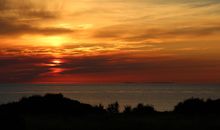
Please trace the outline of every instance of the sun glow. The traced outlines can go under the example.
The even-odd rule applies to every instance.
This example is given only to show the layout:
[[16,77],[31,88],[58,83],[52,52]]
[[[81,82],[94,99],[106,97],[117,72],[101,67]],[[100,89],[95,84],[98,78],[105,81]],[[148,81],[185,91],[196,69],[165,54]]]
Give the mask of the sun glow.
[[25,36],[21,37],[26,41],[26,43],[42,46],[48,46],[59,47],[66,43],[70,42],[71,41],[68,37],[62,36]]
[[42,42],[46,43],[52,46],[59,47],[60,46],[67,41],[66,38],[57,36],[52,36],[50,37],[46,37],[42,38]]

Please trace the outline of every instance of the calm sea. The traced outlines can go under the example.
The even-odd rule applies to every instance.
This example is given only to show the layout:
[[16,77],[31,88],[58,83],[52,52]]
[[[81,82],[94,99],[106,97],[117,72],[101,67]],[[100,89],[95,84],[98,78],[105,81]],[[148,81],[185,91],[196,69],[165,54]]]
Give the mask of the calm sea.
[[123,109],[124,105],[128,105],[135,106],[139,103],[149,104],[154,106],[157,110],[161,111],[168,110],[173,110],[173,108],[178,102],[188,98],[194,97],[203,98],[205,99],[210,98],[215,99],[220,98],[220,85],[188,85],[166,84],[116,84],[106,85],[102,84],[96,85],[66,85],[58,84],[60,85],[37,84],[6,84],[8,85],[0,84],[0,104],[7,103],[13,101],[17,101],[25,96],[36,95],[43,95],[47,93],[61,93],[65,96],[72,99],[79,100],[80,102],[92,104],[93,105],[100,104],[100,103],[106,106],[111,103],[117,101],[121,104],[121,109]]

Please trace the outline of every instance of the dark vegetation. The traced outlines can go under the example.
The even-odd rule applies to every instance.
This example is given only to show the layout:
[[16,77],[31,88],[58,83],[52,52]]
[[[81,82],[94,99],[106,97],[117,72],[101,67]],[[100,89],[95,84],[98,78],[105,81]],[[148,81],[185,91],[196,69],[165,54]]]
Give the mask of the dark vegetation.
[[121,130],[125,129],[130,130],[140,130],[144,129],[155,130],[167,129],[172,130],[185,130],[196,129],[201,130],[210,129],[208,130],[220,129],[220,100],[213,100],[209,99],[205,101],[201,99],[192,98],[178,104],[173,111],[167,112],[159,112],[155,110],[152,106],[140,104],[133,108],[130,106],[125,106],[124,111],[120,112],[119,109],[119,103],[117,102],[111,104],[106,108],[100,104],[96,106],[92,106],[88,104],[84,104],[74,100],[69,99],[64,97],[60,94],[48,94],[44,96],[33,96],[28,98],[24,98],[17,102],[6,104],[0,106],[0,129],[5,130],[19,130],[17,129],[26,130],[79,130],[83,129],[88,130]]

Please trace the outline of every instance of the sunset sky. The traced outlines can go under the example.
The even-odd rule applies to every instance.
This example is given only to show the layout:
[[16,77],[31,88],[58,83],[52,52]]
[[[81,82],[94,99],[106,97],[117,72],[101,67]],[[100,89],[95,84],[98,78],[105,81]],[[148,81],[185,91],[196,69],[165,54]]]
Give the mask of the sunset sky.
[[220,83],[220,0],[0,0],[0,83],[116,83],[131,82],[140,83],[163,82],[190,83]]

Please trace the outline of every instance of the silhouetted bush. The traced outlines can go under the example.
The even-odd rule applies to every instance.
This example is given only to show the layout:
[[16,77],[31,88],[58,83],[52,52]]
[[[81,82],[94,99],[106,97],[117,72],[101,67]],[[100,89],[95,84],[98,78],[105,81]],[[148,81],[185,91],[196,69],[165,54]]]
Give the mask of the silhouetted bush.
[[205,102],[201,99],[192,98],[192,99],[185,100],[183,103],[179,103],[176,107],[175,105],[175,112],[188,113],[192,113],[203,112],[205,106]]
[[153,107],[148,105],[138,104],[137,107],[133,108],[132,113],[137,114],[148,114],[156,112],[154,108]]
[[116,103],[110,104],[108,105],[107,110],[109,113],[115,114],[119,113],[119,106],[118,102],[114,102]]
[[194,98],[190,98],[192,99],[185,100],[185,101],[180,103],[176,106],[175,107],[174,112],[180,113],[191,114],[203,114],[216,113],[220,113],[220,100],[213,100],[209,99],[206,101],[205,101],[202,99]]
[[100,104],[96,106],[94,106],[94,110],[95,109],[97,113],[102,113],[103,114],[107,112],[104,108],[105,107],[101,104]]
[[132,111],[132,107],[130,106],[125,106],[124,109],[123,113],[128,114],[130,114]]

